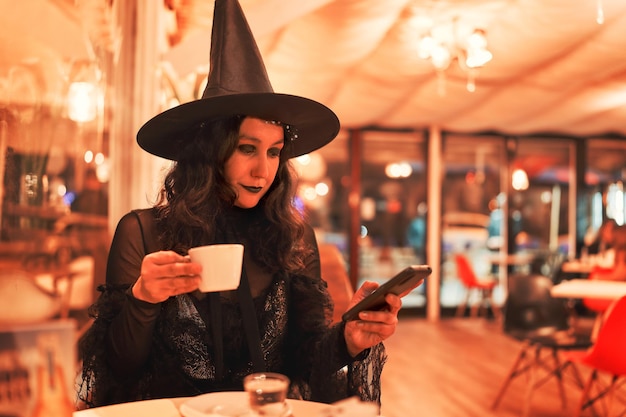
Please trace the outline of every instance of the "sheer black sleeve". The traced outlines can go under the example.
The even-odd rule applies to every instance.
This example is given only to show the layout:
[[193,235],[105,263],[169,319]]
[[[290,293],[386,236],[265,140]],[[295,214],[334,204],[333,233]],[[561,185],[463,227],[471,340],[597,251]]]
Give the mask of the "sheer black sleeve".
[[101,295],[90,309],[90,313],[94,318],[93,324],[79,342],[79,351],[83,364],[82,380],[78,395],[79,399],[88,405],[99,404],[106,404],[115,386],[124,386],[123,381],[131,379],[138,373],[149,356],[153,329],[160,310],[160,304],[152,304],[135,299],[129,291],[140,275],[141,263],[145,254],[143,236],[136,212],[132,212],[125,215],[118,224],[112,241],[107,264],[106,285],[101,288]]
[[141,264],[146,253],[144,241],[145,236],[152,236],[154,233],[143,233],[138,218],[138,213],[129,213],[120,220],[112,243],[107,266],[107,284],[114,288],[119,287],[128,287],[126,294],[126,301],[122,306],[120,313],[111,321],[107,337],[107,357],[110,365],[115,372],[121,375],[132,375],[138,371],[149,355],[153,330],[160,310],[160,304],[151,304],[134,298],[131,293],[130,288],[140,276]]
[[315,235],[314,230],[311,226],[307,226],[304,236],[304,241],[305,245],[309,248],[310,252],[307,256],[305,260],[305,269],[303,274],[310,277],[314,279],[321,279],[321,266],[319,250],[318,244]]
[[307,267],[303,274],[292,276],[290,286],[290,314],[289,335],[290,344],[287,354],[291,357],[287,362],[292,365],[290,372],[297,375],[306,383],[299,387],[305,398],[323,402],[331,402],[354,395],[358,396],[361,400],[380,403],[380,378],[386,358],[384,346],[380,344],[360,354],[356,359],[349,355],[344,335],[344,322],[329,327],[333,305],[325,282],[321,277],[319,252],[312,228],[305,236],[307,244],[311,246],[312,251],[305,263]]
[[136,213],[132,212],[122,217],[118,224],[111,245],[107,265],[106,281],[108,285],[116,286],[119,285],[125,285],[130,286],[137,280],[140,274],[142,260],[146,253],[141,226]]

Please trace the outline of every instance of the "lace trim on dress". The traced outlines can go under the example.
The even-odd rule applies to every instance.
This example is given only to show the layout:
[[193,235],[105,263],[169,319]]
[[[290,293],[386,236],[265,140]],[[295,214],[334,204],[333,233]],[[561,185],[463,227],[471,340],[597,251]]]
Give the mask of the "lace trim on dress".
[[[230,335],[225,340],[225,369],[230,371],[219,381],[215,380],[215,369],[210,334],[189,295],[173,297],[163,303],[155,327],[150,356],[138,375],[114,375],[107,363],[105,335],[109,324],[128,301],[127,286],[113,287],[102,287],[103,292],[91,311],[96,321],[80,341],[80,352],[83,363],[83,372],[78,388],[78,398],[86,407],[99,406],[142,399],[197,395],[202,393],[223,390],[242,390],[241,381],[252,369],[245,339],[242,335],[242,317],[236,302],[223,298],[224,334]],[[264,356],[268,370],[287,374],[293,382],[289,397],[330,403],[356,394],[361,400],[380,403],[380,378],[386,358],[383,344],[373,347],[365,357],[354,360],[348,356],[343,335],[343,325],[339,324],[329,328],[326,310],[332,306],[324,282],[303,276],[276,279],[265,293],[255,299]]]

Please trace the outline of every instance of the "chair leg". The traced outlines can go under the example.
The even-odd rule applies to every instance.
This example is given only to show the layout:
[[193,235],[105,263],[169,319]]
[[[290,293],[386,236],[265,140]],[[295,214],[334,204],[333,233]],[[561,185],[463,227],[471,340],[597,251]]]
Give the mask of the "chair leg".
[[580,417],[583,411],[587,406],[592,405],[588,401],[591,388],[595,380],[596,380],[598,371],[594,369],[591,373],[586,383],[580,399],[579,405],[576,410],[574,417]]
[[488,304],[488,308],[490,308],[492,313],[495,320],[500,320],[501,316],[502,317],[500,309],[494,302],[493,297],[493,289],[488,289],[490,290],[485,290],[485,298]]
[[[526,344],[519,353],[512,367],[492,404],[492,410],[496,409],[502,399],[512,380],[525,373],[528,377],[526,386],[525,399],[522,412],[522,416],[529,416],[534,390],[547,382],[553,375],[557,381],[562,406],[564,410],[567,405],[564,383],[564,373],[567,367],[571,367],[578,386],[583,387],[583,382],[574,364],[570,362],[561,363],[556,349],[552,349],[550,354],[542,356],[543,346],[537,345],[526,342]],[[540,370],[549,370],[549,373],[538,379]],[[532,347],[533,353],[529,352]]]
[[574,380],[578,387],[583,388],[583,382],[575,365],[569,361],[562,363],[558,354],[558,350],[553,348],[554,349],[550,349],[549,355],[551,359],[549,364],[546,358],[542,358],[538,349],[535,359],[535,365],[542,368],[548,372],[538,381],[534,382],[533,389],[539,387],[554,377],[557,381],[559,393],[561,400],[562,408],[566,410],[567,406],[566,390],[564,385],[565,381],[565,373],[568,367],[571,367]]
[[561,399],[562,407],[565,410],[567,406],[567,403],[565,391],[563,383],[563,365],[561,365],[558,355],[557,349],[552,349],[552,354],[555,365],[554,374],[557,379],[557,382]]
[[[527,370],[527,381],[526,390],[524,398],[524,401],[522,405],[522,412],[521,417],[528,417],[530,412],[530,406],[532,399],[533,387],[535,384],[535,370],[533,366],[529,366]],[[537,359],[538,352],[536,349],[534,353],[536,357],[532,360],[536,361]]]
[[530,414],[530,408],[532,401],[532,397],[536,386],[541,383],[536,382],[538,364],[542,362],[541,356],[541,352],[542,348],[540,345],[534,345],[534,357],[531,364],[527,366],[528,378],[525,399],[523,407],[522,417],[528,417]]
[[582,389],[584,388],[584,382],[582,377],[578,369],[574,363],[570,361],[566,361],[563,365],[562,370],[563,368],[563,374],[567,368],[571,368],[571,372],[573,376],[573,378],[578,387]]
[[479,305],[478,316],[482,316],[483,314],[486,318],[488,316],[490,305],[489,307],[488,296],[488,290],[482,289],[479,290],[480,296]]
[[[477,303],[471,304],[470,307],[470,317],[474,318],[478,316],[482,307],[482,293]],[[472,293],[476,293],[476,290],[469,290],[470,294]],[[469,304],[469,300],[471,297],[468,298],[468,302]]]
[[458,317],[463,317],[467,308],[470,296],[470,290],[466,288],[466,293],[464,298],[462,302],[458,305],[455,316]]
[[502,312],[500,308],[492,302],[491,306],[494,317],[494,319],[500,321],[502,318]]
[[[599,371],[594,369],[589,380],[588,389],[586,393],[581,400],[580,412],[584,411],[586,408],[590,408],[594,416],[598,415],[596,412],[595,407],[597,404],[601,404],[603,413],[599,415],[612,415],[612,409],[616,396],[620,402],[626,401],[620,394],[619,389],[623,381],[619,381],[619,376],[613,374],[610,378],[610,382],[605,385],[603,382]],[[595,385],[596,391],[595,395],[592,395],[592,389]],[[626,414],[626,409],[618,415],[622,416]]]
[[512,380],[521,374],[521,370],[523,369],[522,365],[526,359],[527,351],[530,347],[530,343],[522,347],[522,348],[509,372],[494,401],[491,406],[492,410],[495,410],[499,404],[507,389]]
[[567,404],[564,383],[564,370],[571,364],[573,369],[574,377],[579,385],[580,387],[582,385],[576,369],[570,362],[561,363],[557,349],[550,349],[549,355],[550,357],[550,363],[547,362],[547,358],[541,356],[541,346],[537,345],[535,353],[535,357],[533,363],[533,367],[547,371],[547,373],[540,378],[542,379],[536,380],[533,374],[533,381],[530,385],[533,390],[541,386],[553,377],[557,379],[557,386],[561,400],[562,408],[566,409]]
[[[618,406],[621,404],[625,407],[620,410],[619,407],[615,410],[619,412],[616,417],[622,417],[626,416],[626,392],[621,389],[626,383],[626,379],[618,376],[614,376],[612,382],[612,399]],[[610,412],[614,411],[611,407]]]
[[613,376],[611,380],[611,383],[609,388],[608,389],[609,392],[607,393],[608,397],[608,404],[607,408],[608,412],[608,415],[612,415],[613,408],[615,397],[615,391],[616,391],[615,387],[615,383],[617,379],[617,376]]

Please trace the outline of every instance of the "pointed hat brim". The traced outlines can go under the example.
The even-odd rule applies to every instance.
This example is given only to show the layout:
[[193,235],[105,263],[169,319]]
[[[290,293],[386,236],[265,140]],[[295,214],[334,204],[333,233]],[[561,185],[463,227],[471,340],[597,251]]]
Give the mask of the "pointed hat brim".
[[237,115],[251,116],[290,125],[295,134],[287,158],[296,157],[313,151],[332,141],[339,132],[340,124],[336,114],[323,104],[307,98],[293,95],[274,93],[259,51],[245,17],[237,0],[216,0],[213,21],[210,58],[210,71],[207,84],[201,99],[182,104],[159,114],[144,124],[137,133],[137,143],[148,152],[167,159],[176,160],[186,138],[184,133],[203,122],[222,117]]
[[290,147],[288,158],[296,157],[318,149],[332,141],[340,131],[340,123],[334,112],[319,102],[299,96],[275,93],[241,93],[221,96],[197,100],[180,105],[157,115],[142,126],[137,135],[138,144],[146,151],[160,157],[175,161],[186,137],[180,133],[207,120],[235,115],[245,115],[267,120],[279,121],[292,126],[296,135]]

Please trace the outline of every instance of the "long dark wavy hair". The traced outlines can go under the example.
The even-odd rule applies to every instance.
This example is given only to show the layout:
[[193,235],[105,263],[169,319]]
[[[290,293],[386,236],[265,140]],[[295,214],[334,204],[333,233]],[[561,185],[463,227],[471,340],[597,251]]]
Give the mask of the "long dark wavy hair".
[[[177,161],[166,175],[155,206],[157,211],[157,223],[161,240],[165,247],[183,254],[191,247],[216,242],[220,227],[226,227],[225,216],[232,212],[237,195],[226,180],[224,169],[226,163],[238,146],[239,127],[246,116],[233,116],[202,123],[179,138],[181,150]],[[296,178],[291,163],[284,155],[289,154],[290,139],[288,130],[284,126],[285,142],[274,182],[255,208],[249,209],[246,215],[250,224],[245,237],[248,242],[255,242],[249,247],[256,262],[272,273],[277,271],[296,272],[302,269],[307,250],[301,243],[304,232],[304,219],[294,205]]]

